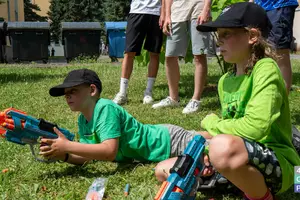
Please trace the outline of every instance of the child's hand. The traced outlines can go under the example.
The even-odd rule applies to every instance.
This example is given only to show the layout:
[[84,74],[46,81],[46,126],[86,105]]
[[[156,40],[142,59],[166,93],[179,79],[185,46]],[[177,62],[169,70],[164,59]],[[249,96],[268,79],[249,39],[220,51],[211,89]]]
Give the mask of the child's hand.
[[55,127],[54,126],[54,131],[58,136],[58,138],[54,139],[41,138],[41,143],[47,144],[40,147],[40,155],[41,155],[49,159],[53,159],[54,158],[62,160],[65,158],[65,155],[68,143],[71,142]]
[[203,170],[202,172],[202,176],[211,176],[214,172],[213,168],[209,161],[209,156],[205,154],[203,160],[204,165],[205,165]]
[[197,132],[206,139],[208,140],[213,138],[213,136],[208,133],[210,132],[204,131],[199,131],[201,132]]

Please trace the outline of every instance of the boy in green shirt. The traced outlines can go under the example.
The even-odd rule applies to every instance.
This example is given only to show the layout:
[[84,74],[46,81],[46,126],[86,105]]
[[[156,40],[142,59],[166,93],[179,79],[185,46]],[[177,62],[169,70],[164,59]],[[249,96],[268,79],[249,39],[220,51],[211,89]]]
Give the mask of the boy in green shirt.
[[[285,191],[294,183],[294,166],[300,166],[300,159],[292,143],[292,135],[290,113],[288,97],[281,73],[275,61],[276,55],[264,39],[268,34],[268,19],[264,9],[252,3],[235,3],[224,9],[216,21],[203,24],[196,27],[200,31],[218,31],[220,50],[225,62],[236,64],[234,68],[220,78],[218,85],[218,89],[222,110],[222,119],[213,113],[207,116],[201,121],[201,126],[208,131],[209,136],[205,137],[211,139],[209,145],[209,152],[204,161],[207,166],[210,162],[215,169],[232,183],[245,193],[244,198],[250,200],[273,200],[275,195]],[[168,174],[162,173],[162,169],[165,171],[173,165],[176,158],[160,162],[156,168],[157,179],[162,180],[167,178]],[[211,174],[203,170],[203,176]]]
[[89,160],[124,161],[136,160],[141,161],[151,161],[155,162],[164,160],[168,158],[180,155],[184,150],[189,141],[197,134],[195,131],[187,131],[180,127],[172,125],[157,125],[143,124],[138,121],[124,109],[110,100],[99,97],[102,90],[102,84],[98,76],[94,71],[86,69],[72,70],[67,76],[62,84],[55,87],[51,88],[49,92],[51,96],[60,96],[64,95],[69,106],[72,111],[79,111],[81,113],[78,119],[79,133],[79,142],[68,141],[56,128],[55,132],[60,136],[56,139],[42,139],[41,141],[47,144],[40,148],[40,154],[48,158],[60,160],[75,164],[82,164]]

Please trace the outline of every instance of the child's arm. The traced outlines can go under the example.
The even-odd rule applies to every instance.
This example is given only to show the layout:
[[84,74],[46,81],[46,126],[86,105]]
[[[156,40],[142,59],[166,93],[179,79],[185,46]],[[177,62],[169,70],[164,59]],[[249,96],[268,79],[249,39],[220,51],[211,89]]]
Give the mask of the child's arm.
[[223,120],[213,114],[207,116],[201,121],[201,126],[214,136],[218,134],[230,134],[239,136],[253,140],[257,141],[265,137],[272,124],[280,115],[280,111],[282,104],[284,92],[280,88],[280,84],[282,84],[280,80],[280,73],[277,68],[275,62],[262,63],[264,64],[256,65],[252,72],[253,73],[253,86],[251,98],[246,106],[244,116],[238,119],[227,119]]
[[55,133],[59,136],[57,139],[49,139],[43,138],[41,142],[45,143],[49,146],[44,146],[40,148],[41,152],[40,154],[48,158],[57,158],[63,160],[61,155],[69,154],[69,158],[68,158],[67,162],[75,164],[82,164],[87,161],[92,160],[98,160],[113,161],[117,155],[118,147],[118,139],[110,139],[106,140],[99,144],[84,144],[67,140],[65,136],[58,130],[54,128]]

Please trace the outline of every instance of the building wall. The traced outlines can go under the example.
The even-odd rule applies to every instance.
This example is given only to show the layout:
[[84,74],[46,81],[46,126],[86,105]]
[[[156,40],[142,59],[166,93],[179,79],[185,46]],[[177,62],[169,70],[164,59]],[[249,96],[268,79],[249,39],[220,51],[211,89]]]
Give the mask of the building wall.
[[47,16],[47,12],[49,11],[50,4],[50,0],[32,0],[32,3],[36,4],[40,7],[41,11],[39,11],[36,13],[42,16]]
[[5,21],[24,21],[24,5],[23,0],[3,0],[6,2],[0,5],[0,17],[3,17]]

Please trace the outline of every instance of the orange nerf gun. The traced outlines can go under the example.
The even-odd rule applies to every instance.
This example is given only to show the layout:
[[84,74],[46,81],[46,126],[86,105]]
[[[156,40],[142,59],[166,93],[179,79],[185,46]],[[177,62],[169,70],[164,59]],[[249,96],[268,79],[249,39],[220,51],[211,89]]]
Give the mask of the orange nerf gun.
[[44,160],[37,157],[34,151],[33,145],[39,144],[38,140],[42,137],[47,138],[53,138],[53,139],[58,137],[56,133],[54,132],[53,128],[56,127],[71,141],[74,139],[74,134],[65,129],[60,128],[55,124],[49,122],[43,119],[37,119],[33,117],[27,115],[26,112],[12,108],[9,108],[0,113],[0,136],[11,142],[23,145],[29,144],[32,154],[37,161],[45,162],[49,162]]

